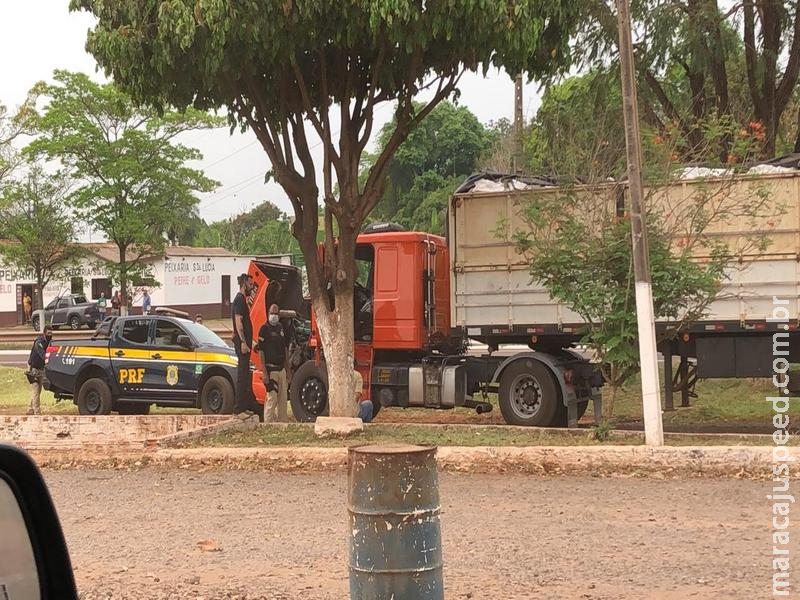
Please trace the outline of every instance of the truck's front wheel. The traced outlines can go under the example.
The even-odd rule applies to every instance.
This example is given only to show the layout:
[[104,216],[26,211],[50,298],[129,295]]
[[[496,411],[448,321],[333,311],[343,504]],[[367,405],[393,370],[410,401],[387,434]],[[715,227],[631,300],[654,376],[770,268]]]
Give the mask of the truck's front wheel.
[[80,415],[109,415],[112,409],[112,395],[111,390],[108,385],[103,379],[97,378],[92,378],[86,380],[81,386],[77,395],[77,404]]
[[505,369],[500,379],[499,396],[499,403],[502,415],[508,424],[527,426],[552,426],[557,417],[561,399],[555,380],[545,365],[533,359],[524,359],[513,363]]
[[294,373],[289,391],[291,408],[294,418],[299,422],[314,422],[318,416],[327,416],[329,411],[328,402],[328,383],[326,367],[322,362],[318,367],[314,361],[305,361]]
[[200,404],[203,414],[230,414],[233,412],[235,396],[233,386],[229,380],[223,376],[217,375],[209,378],[202,387],[200,394]]

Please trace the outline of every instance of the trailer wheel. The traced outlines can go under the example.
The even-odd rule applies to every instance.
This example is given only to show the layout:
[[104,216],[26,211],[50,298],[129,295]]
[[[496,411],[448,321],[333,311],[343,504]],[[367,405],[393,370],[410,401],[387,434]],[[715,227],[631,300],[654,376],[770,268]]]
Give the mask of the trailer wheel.
[[77,395],[77,406],[81,415],[109,415],[112,409],[112,395],[111,390],[108,385],[103,379],[97,378],[92,378],[85,381],[81,386]]
[[531,426],[550,426],[556,424],[561,397],[553,377],[548,368],[536,360],[524,359],[513,363],[505,369],[500,379],[499,396],[500,409],[506,423],[514,425]]
[[327,416],[329,412],[328,399],[328,381],[326,367],[322,362],[318,367],[314,361],[305,361],[294,373],[289,391],[290,401],[293,416],[299,422],[314,422],[318,416]]
[[225,377],[220,375],[216,375],[209,378],[204,384],[200,392],[200,406],[203,414],[232,414],[234,407],[234,402],[235,398],[233,384]]

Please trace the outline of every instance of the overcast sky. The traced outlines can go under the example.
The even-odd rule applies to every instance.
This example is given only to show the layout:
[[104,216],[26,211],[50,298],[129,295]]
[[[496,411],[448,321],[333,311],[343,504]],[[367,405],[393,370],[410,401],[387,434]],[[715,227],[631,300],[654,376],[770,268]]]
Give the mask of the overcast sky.
[[[83,72],[102,80],[102,74],[97,72],[94,58],[84,50],[86,32],[93,25],[93,19],[87,13],[68,13],[69,0],[26,0],[22,1],[0,0],[0,54],[3,58],[0,70],[0,103],[10,107],[18,105],[35,82],[50,79],[55,68]],[[273,182],[265,185],[262,178],[269,167],[266,156],[252,133],[229,135],[228,129],[214,131],[196,132],[183,139],[203,152],[204,159],[196,165],[221,184],[216,191],[201,196],[200,213],[205,220],[215,221],[248,209],[265,200],[270,200],[286,212],[291,212],[291,207],[281,187]],[[462,78],[460,103],[470,108],[483,123],[505,117],[511,119],[513,111],[513,82],[505,73],[493,72],[486,78],[468,73]],[[525,88],[524,114],[530,118],[538,107],[538,96],[533,84]],[[377,107],[375,133],[391,116],[391,105],[384,104]],[[322,159],[321,149],[317,146],[317,161]]]

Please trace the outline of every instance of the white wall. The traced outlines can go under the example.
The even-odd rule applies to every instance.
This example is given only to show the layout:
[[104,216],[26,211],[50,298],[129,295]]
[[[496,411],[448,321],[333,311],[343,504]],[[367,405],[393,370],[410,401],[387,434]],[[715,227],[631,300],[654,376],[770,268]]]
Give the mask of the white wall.
[[[173,306],[207,304],[219,304],[222,300],[222,275],[230,276],[230,302],[238,291],[236,279],[239,274],[247,272],[250,260],[255,257],[245,256],[172,256],[165,260],[161,258],[151,263],[154,279],[162,284],[158,287],[148,288],[153,306]],[[20,273],[5,265],[0,255],[0,313],[17,311],[16,284],[35,284],[32,274]],[[84,294],[91,301],[91,279],[107,277],[94,258],[86,258],[74,275],[83,277]],[[69,278],[64,281],[53,281],[46,286],[43,294],[44,306],[61,293],[70,293],[71,286]],[[261,257],[261,260],[283,264],[290,264],[290,256]],[[141,307],[141,292],[137,289],[134,294],[134,306]]]
[[[8,266],[0,256],[0,312],[12,312],[17,310],[16,288],[18,284],[35,285],[34,273],[19,272]],[[98,269],[94,259],[83,259],[78,269],[74,269],[74,276],[83,277],[84,293],[89,298],[91,291],[91,278],[105,278],[104,272]],[[49,282],[45,287],[43,294],[43,304],[45,305],[60,294],[70,293],[72,282],[68,279]]]
[[236,293],[236,277],[247,270],[251,258],[239,256],[235,257],[173,257],[165,261],[160,261],[154,265],[155,276],[162,284],[161,288],[156,288],[151,295],[155,306],[162,305],[172,306],[204,304],[217,304],[222,302],[222,275],[229,275],[231,282],[230,288],[231,296],[229,302]]

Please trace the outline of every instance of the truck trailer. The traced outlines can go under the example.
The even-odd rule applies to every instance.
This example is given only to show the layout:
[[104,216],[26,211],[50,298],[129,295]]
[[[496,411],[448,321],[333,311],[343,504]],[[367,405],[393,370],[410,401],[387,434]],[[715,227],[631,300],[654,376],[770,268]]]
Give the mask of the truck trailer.
[[[656,318],[657,346],[664,358],[664,408],[673,409],[673,392],[681,392],[683,406],[688,406],[696,381],[705,378],[772,378],[775,358],[785,358],[789,364],[800,362],[800,334],[797,329],[800,298],[800,170],[769,166],[761,172],[741,175],[702,171],[706,176],[679,179],[667,185],[645,187],[645,195],[651,214],[666,220],[675,247],[686,238],[680,221],[704,203],[719,213],[729,209],[730,218],[715,219],[700,235],[723,243],[735,258],[718,294],[700,319],[680,324]],[[516,251],[512,233],[524,227],[523,212],[526,204],[549,195],[556,200],[559,194],[587,194],[604,208],[606,216],[624,215],[626,185],[618,183],[563,188],[546,179],[504,180],[477,178],[464,184],[452,198],[449,213],[449,245],[452,264],[452,326],[495,350],[503,344],[527,344],[537,351],[579,344],[586,328],[584,320],[567,306],[554,300],[542,285],[531,281],[527,261]],[[692,259],[706,261],[708,245],[698,244]],[[760,203],[760,215],[736,208],[749,203]],[[792,392],[800,377],[781,378]],[[767,242],[765,247],[747,242],[754,235]],[[680,356],[680,365],[673,377],[672,356]],[[799,155],[782,162],[797,166]],[[772,347],[775,339],[780,340],[779,348]]]

